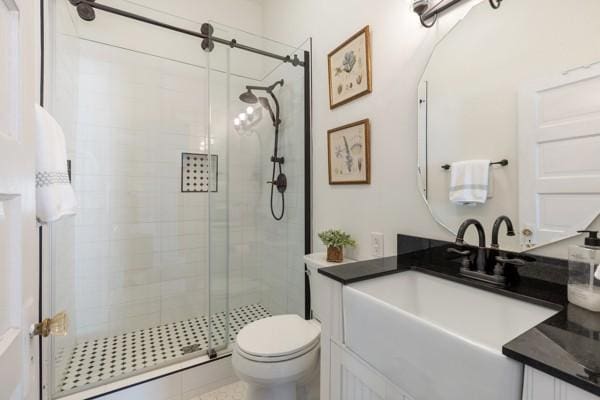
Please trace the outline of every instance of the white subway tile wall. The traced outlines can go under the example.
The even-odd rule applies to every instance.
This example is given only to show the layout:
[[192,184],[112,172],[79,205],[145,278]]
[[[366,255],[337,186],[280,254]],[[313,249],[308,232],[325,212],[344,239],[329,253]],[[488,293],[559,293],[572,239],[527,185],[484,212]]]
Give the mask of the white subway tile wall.
[[[75,345],[92,339],[104,338],[209,314],[209,294],[213,313],[259,303],[272,313],[304,313],[304,117],[302,69],[280,69],[262,82],[211,71],[210,77],[205,68],[164,59],[61,34],[57,38],[53,113],[65,128],[69,158],[72,162],[73,183],[79,203],[77,216],[58,225],[53,231],[53,309],[67,309],[72,318],[71,336],[54,341],[55,384],[59,382]],[[232,116],[246,108],[236,100],[245,85],[266,83],[279,78],[285,70],[286,85],[280,92],[283,121],[279,152],[286,157],[284,171],[288,177],[285,218],[280,223],[272,219],[269,208],[270,160],[274,138],[272,124],[265,120],[254,135],[238,136],[232,129]],[[210,152],[219,156],[218,193],[181,193],[181,152],[208,153],[208,79],[211,86],[211,127]],[[279,199],[276,195],[275,208],[280,209]],[[211,248],[211,269],[209,265],[209,244]]]
[[73,182],[80,205],[74,224],[74,241],[57,238],[57,247],[74,247],[75,275],[75,322],[78,340],[117,335],[126,332],[208,314],[208,258],[208,200],[206,194],[184,194],[180,192],[180,167],[181,153],[187,151],[206,152],[206,96],[197,95],[206,91],[207,70],[84,40],[79,40],[79,85],[76,129],[72,131],[68,141],[69,158],[73,159]]

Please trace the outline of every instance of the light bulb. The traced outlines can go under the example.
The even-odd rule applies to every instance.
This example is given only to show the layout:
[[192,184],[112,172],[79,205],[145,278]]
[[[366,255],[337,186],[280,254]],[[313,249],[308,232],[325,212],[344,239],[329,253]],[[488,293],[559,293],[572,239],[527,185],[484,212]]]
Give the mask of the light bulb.
[[241,122],[239,118],[235,118],[234,121],[234,125],[236,126],[240,126],[241,124]]
[[246,113],[246,114],[251,115],[253,114],[254,110],[255,109],[251,106],[249,106],[248,108],[247,106]]
[[244,113],[240,113],[238,117],[241,121],[245,121],[247,119],[247,115]]

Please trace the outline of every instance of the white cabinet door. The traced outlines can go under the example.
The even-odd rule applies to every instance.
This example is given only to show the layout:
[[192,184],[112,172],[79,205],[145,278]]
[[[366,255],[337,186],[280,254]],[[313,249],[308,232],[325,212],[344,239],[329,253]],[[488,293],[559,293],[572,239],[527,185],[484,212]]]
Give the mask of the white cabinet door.
[[523,400],[599,400],[600,397],[585,391],[537,370],[526,365],[524,375]]
[[385,378],[363,361],[335,342],[331,342],[331,393],[330,400],[413,400],[401,390],[392,384]]
[[586,228],[600,213],[600,107],[600,64],[590,68],[575,70],[551,80],[529,84],[521,90],[519,101],[519,205],[521,230],[528,228],[534,233],[530,237],[523,236],[523,245],[527,246],[554,241]]
[[28,327],[37,320],[37,242],[35,212],[35,167],[34,108],[36,100],[36,27],[37,3],[32,0],[0,0],[0,399],[32,399],[38,396],[37,369],[37,340],[29,340]]

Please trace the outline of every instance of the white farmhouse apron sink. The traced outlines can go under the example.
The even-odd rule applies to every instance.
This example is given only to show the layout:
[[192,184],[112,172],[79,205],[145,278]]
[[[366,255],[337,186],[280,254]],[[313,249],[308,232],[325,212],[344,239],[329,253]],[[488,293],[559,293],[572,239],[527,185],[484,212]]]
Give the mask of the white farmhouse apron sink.
[[344,286],[343,296],[345,345],[416,400],[520,400],[523,375],[523,365],[503,355],[501,346],[555,314],[557,311],[414,271],[406,272]]

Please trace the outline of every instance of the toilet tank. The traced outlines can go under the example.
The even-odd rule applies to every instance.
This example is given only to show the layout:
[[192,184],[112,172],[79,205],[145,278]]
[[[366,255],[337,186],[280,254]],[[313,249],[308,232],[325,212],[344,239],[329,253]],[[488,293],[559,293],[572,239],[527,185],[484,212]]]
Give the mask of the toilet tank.
[[346,257],[342,263],[326,262],[326,255],[325,251],[320,253],[313,253],[304,256],[304,260],[307,267],[310,287],[312,319],[313,318],[321,321],[320,314],[320,299],[323,298],[323,290],[327,290],[323,284],[324,280],[328,278],[318,273],[318,269],[327,267],[336,266],[342,264],[355,262],[355,260],[347,258]]

